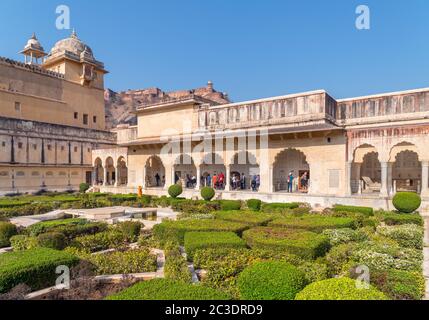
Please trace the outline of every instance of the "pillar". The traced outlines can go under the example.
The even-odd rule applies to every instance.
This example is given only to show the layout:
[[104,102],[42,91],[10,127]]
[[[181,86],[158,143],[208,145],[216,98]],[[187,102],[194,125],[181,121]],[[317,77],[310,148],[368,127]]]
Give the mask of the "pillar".
[[119,186],[119,180],[120,176],[119,178],[120,175],[119,170],[120,172],[119,167],[120,166],[116,166],[115,169],[115,180],[114,185],[115,187]]
[[388,195],[388,162],[381,162],[381,184],[380,197],[387,197]]
[[146,189],[147,185],[146,187],[146,175],[147,173],[146,166],[143,167],[142,177],[143,181],[142,182],[142,188],[145,189]]
[[103,167],[103,186],[107,186],[107,182],[108,172],[107,167]]
[[197,170],[196,175],[197,181],[196,186],[196,190],[200,190],[201,186],[201,169],[200,165],[197,165],[196,168],[196,172]]
[[230,191],[231,189],[230,182],[231,178],[230,165],[226,165],[226,169],[225,186],[225,191]]
[[352,194],[351,184],[352,170],[352,162],[347,162],[346,165],[346,196],[351,196]]
[[[269,193],[274,193],[273,175],[274,168],[272,167],[274,166],[270,166],[269,169],[269,174],[268,179],[264,179],[264,181],[263,182],[261,178],[261,185],[266,182],[268,182],[268,189]],[[265,190],[265,187],[264,188]]]
[[421,162],[422,168],[422,173],[421,178],[422,176],[421,191],[421,196],[424,197],[429,197],[429,190],[428,186],[429,174],[429,161],[427,160]]
[[393,195],[393,163],[389,162],[388,164],[387,173],[387,185],[388,195]]

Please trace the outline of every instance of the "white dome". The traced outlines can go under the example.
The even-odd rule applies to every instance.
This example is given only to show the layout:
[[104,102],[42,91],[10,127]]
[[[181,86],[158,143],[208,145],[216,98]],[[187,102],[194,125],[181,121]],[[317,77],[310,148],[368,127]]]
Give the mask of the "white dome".
[[72,35],[68,38],[58,41],[55,45],[51,50],[51,55],[68,52],[73,54],[77,56],[77,57],[81,57],[81,54],[84,53],[84,56],[93,60],[94,60],[93,52],[92,52],[91,48],[84,43],[80,40],[78,38],[75,32],[73,31]]
[[37,50],[43,52],[44,50],[42,46],[38,40],[35,34],[33,33],[32,37],[28,40],[26,45],[24,49],[28,49]]

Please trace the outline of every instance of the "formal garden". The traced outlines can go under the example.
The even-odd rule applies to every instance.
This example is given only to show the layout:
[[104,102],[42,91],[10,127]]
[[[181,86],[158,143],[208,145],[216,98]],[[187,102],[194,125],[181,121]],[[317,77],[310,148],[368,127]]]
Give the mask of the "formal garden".
[[[175,300],[421,300],[425,291],[425,280],[422,274],[423,254],[423,220],[417,211],[420,206],[420,197],[412,193],[398,193],[393,201],[397,211],[389,212],[366,207],[336,206],[316,212],[306,203],[263,203],[255,198],[247,201],[225,200],[214,200],[215,192],[209,188],[202,188],[201,196],[204,200],[181,199],[181,186],[172,186],[169,190],[170,197],[99,194],[62,194],[24,195],[0,198],[0,247],[12,247],[12,251],[0,254],[0,299],[22,299],[32,292],[55,285],[56,268],[61,265],[70,266],[72,279],[70,290],[54,290],[37,298],[46,299]],[[165,220],[148,231],[140,221],[125,221],[113,225],[76,218],[40,222],[25,228],[19,228],[7,221],[12,217],[44,213],[52,210],[74,208],[99,208],[119,205],[134,207],[168,207],[179,213],[177,220]],[[117,281],[95,281],[115,274]],[[356,281],[369,273],[369,284]],[[139,273],[143,278],[134,277]]]

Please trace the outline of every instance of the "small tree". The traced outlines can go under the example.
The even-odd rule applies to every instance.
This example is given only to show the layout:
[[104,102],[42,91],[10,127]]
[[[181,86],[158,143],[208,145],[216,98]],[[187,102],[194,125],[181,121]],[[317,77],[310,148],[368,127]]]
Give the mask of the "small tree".
[[81,193],[85,193],[90,187],[91,186],[87,183],[82,183],[79,185],[79,189]]
[[177,198],[178,196],[182,194],[183,190],[182,186],[177,184],[173,185],[171,185],[168,190],[169,195],[173,198]]

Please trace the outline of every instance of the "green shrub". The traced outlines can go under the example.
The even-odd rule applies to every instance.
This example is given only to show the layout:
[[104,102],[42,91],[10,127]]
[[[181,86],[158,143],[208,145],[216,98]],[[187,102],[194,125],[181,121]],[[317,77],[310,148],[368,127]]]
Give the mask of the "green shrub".
[[315,232],[321,232],[327,229],[332,229],[349,228],[356,229],[356,222],[353,218],[321,216],[322,215],[308,215],[300,217],[290,216],[277,219],[268,224],[270,225],[268,226],[289,228],[296,229],[303,229]]
[[391,270],[376,271],[371,273],[371,283],[390,298],[396,300],[421,300],[425,292],[425,280],[423,276],[420,272],[411,272],[391,269]]
[[189,269],[186,259],[182,256],[180,251],[178,247],[172,248],[165,250],[166,262],[165,260],[164,270],[165,278],[167,279],[185,282],[190,283],[192,279],[192,276]]
[[421,250],[423,247],[423,236],[424,232],[423,228],[414,224],[408,224],[410,225],[386,226],[380,226],[377,228],[377,232],[382,235],[389,238],[394,240],[402,246],[405,247],[419,249]]
[[258,226],[265,225],[273,219],[273,216],[269,214],[259,212],[249,211],[224,211],[226,212],[219,211],[221,212],[216,212],[215,217],[218,219],[235,222],[238,222],[250,225],[251,226]]
[[10,242],[10,238],[18,233],[15,225],[11,223],[7,222],[1,222],[0,220],[0,248],[5,247],[9,247],[11,243]]
[[262,206],[262,211],[267,212],[271,212],[279,210],[283,210],[299,208],[300,204],[298,203],[264,203]]
[[189,220],[166,221],[154,226],[153,231],[155,239],[162,242],[171,241],[182,244],[184,243],[184,237],[186,232],[209,232],[214,231],[223,232],[221,231],[230,232],[234,232],[239,235],[249,227],[244,224],[212,219],[191,219]]
[[101,232],[93,235],[89,235],[83,236],[78,237],[73,241],[72,246],[82,250],[93,252],[101,251],[114,248],[121,248],[127,244],[127,237],[121,232],[117,230],[108,230],[110,231]]
[[215,196],[215,192],[213,188],[209,187],[203,187],[201,190],[201,195],[203,199],[207,201],[211,201],[214,197]]
[[0,202],[0,208],[10,208],[19,207],[23,206],[28,205],[32,202],[28,201],[18,200],[13,199],[9,199],[5,198],[7,199],[1,199]]
[[33,291],[55,285],[55,279],[59,276],[56,273],[56,268],[61,265],[65,265],[71,267],[77,264],[79,259],[74,256],[67,253],[46,248],[37,248],[29,250],[6,253],[1,255],[0,264],[0,293],[5,293],[19,284],[27,284]]
[[182,213],[185,213],[185,216],[187,216],[195,214],[208,214],[216,210],[220,210],[220,204],[217,202],[210,202],[203,200],[190,200],[186,200],[173,202],[171,206],[173,210],[178,211]]
[[155,279],[153,280],[141,282],[117,294],[107,297],[107,300],[228,300],[231,298],[224,293],[210,288],[199,285],[188,284],[180,281],[174,281],[167,279]]
[[237,200],[219,200],[220,208],[223,211],[227,211],[240,210],[242,205],[241,201]]
[[117,228],[125,235],[128,242],[133,242],[137,241],[138,238],[141,232],[141,231],[143,224],[137,221],[125,221],[117,224],[116,227]]
[[392,212],[381,212],[377,214],[378,218],[387,225],[394,225],[411,224],[415,224],[421,226],[423,225],[423,218],[418,214],[404,214]]
[[90,185],[87,183],[81,183],[79,186],[79,190],[81,193],[85,193],[88,189],[89,191]]
[[229,248],[239,248],[246,247],[245,241],[232,232],[186,232],[184,242],[186,251],[189,258],[192,259],[194,252],[198,249],[214,248],[218,247]]
[[259,262],[248,267],[242,272],[238,278],[238,285],[241,298],[247,300],[293,300],[298,292],[302,290],[306,284],[304,274],[295,267],[287,263],[271,261],[272,262]]
[[329,238],[331,246],[335,246],[341,244],[351,242],[368,240],[368,238],[366,234],[358,230],[355,230],[347,228],[342,228],[344,229],[328,229],[324,231],[323,230],[323,235],[325,235]]
[[176,198],[183,193],[183,190],[182,185],[176,184],[172,185],[171,185],[168,190],[168,194],[173,198]]
[[[114,194],[108,196],[108,200],[114,205],[120,205],[125,202],[130,202],[130,201],[134,202],[137,201],[137,195],[135,194]],[[97,207],[111,206],[109,205],[111,204],[107,203],[104,205],[100,205],[100,201]],[[96,200],[99,201],[101,200]]]
[[35,237],[24,235],[15,235],[10,239],[11,245],[12,246],[14,251],[19,251],[31,249],[39,247],[39,245],[37,237]]
[[399,192],[394,196],[393,200],[393,204],[394,206],[399,212],[404,213],[412,213],[416,211],[421,205],[421,197],[417,193],[409,192]]
[[51,249],[62,250],[66,247],[67,241],[66,237],[61,233],[55,232],[47,232],[49,233],[40,234],[37,238],[38,243],[40,247],[51,248]]
[[335,246],[327,253],[325,259],[328,267],[328,271],[331,276],[336,276],[341,275],[344,273],[348,273],[349,270],[347,269],[349,261],[350,261],[353,253],[357,247],[357,243],[346,243]]
[[299,256],[306,259],[313,259],[324,255],[329,248],[329,240],[326,236],[303,230],[295,230],[279,228],[265,227],[259,227],[248,230],[243,233],[243,237],[247,242],[248,245],[253,248],[270,250],[283,251]]
[[97,274],[103,275],[126,274],[136,273],[153,272],[157,271],[157,260],[156,255],[151,254],[149,249],[145,248],[137,249],[128,250],[123,252],[119,251],[105,254],[101,254],[89,255],[87,258],[92,264],[96,266],[96,270]]
[[367,207],[350,206],[342,205],[336,205],[333,207],[333,211],[336,212],[346,212],[357,213],[361,213],[367,216],[371,216],[375,213],[374,212],[373,208]]
[[306,261],[296,266],[304,275],[307,283],[310,283],[323,280],[328,278],[329,276],[329,271],[328,267],[325,263],[309,261]]
[[0,217],[13,217],[18,216],[37,215],[46,213],[51,211],[58,207],[59,207],[60,203],[54,204],[56,203],[32,203],[30,204],[21,206],[5,208],[0,209]]
[[386,296],[371,285],[368,289],[360,288],[356,285],[356,281],[349,278],[334,278],[313,283],[304,288],[301,292],[296,295],[296,300],[387,300]]
[[262,206],[262,201],[258,199],[250,199],[246,201],[246,204],[248,208],[254,211],[260,211]]

